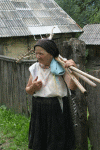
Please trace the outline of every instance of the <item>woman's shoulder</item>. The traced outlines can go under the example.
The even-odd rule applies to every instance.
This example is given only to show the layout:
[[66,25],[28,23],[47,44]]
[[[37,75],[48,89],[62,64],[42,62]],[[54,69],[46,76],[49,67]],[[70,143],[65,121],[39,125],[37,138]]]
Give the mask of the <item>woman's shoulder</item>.
[[36,74],[38,69],[37,69],[39,65],[39,63],[37,62],[33,64],[29,67],[29,70],[33,78],[34,78],[34,77]]
[[33,64],[29,67],[29,70],[32,70],[38,67],[39,66],[39,62],[37,62]]

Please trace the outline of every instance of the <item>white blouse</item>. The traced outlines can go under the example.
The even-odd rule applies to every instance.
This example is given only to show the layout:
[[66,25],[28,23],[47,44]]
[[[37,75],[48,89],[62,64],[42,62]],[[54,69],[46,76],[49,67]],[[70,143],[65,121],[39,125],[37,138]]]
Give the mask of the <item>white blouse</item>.
[[46,69],[41,68],[41,65],[40,67],[39,62],[37,62],[35,63],[29,67],[29,70],[33,78],[33,81],[38,75],[38,80],[42,80],[42,88],[38,91],[37,91],[33,94],[35,98],[36,97],[57,97],[61,98],[62,97],[67,96],[67,88],[65,83],[62,77],[63,76],[58,76],[51,73],[50,68]]

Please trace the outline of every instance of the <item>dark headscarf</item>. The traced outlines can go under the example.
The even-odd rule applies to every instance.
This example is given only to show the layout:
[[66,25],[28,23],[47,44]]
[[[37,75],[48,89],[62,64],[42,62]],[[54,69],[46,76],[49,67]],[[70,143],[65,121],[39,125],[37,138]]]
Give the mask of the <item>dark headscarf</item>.
[[50,40],[45,38],[43,39],[38,40],[34,47],[34,51],[35,49],[35,47],[38,46],[42,47],[44,49],[54,57],[54,58],[58,56],[59,55],[59,51],[57,47],[57,46],[53,40]]

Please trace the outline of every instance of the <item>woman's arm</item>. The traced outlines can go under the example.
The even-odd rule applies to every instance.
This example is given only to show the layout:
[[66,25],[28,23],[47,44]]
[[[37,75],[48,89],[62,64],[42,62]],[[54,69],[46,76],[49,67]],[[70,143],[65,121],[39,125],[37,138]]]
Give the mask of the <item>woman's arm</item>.
[[[30,74],[29,80],[28,80],[28,83],[25,89],[28,94],[33,95],[37,91],[40,90],[42,86],[42,81],[40,80],[39,81],[36,80],[38,79],[38,76],[33,80],[33,78],[32,75]],[[33,80],[33,81],[32,81]]]
[[66,72],[63,77],[64,77],[64,81],[65,81],[69,89],[74,90],[76,90],[77,86],[76,85],[69,75],[68,74],[67,72]]
[[[64,77],[64,79],[69,89],[74,90],[76,90],[77,86],[76,85],[69,75],[67,74],[69,73],[65,72]],[[77,66],[73,60],[71,58],[70,60],[66,60],[65,63],[65,68],[67,68],[71,66],[73,66],[77,68]],[[77,77],[76,77],[77,79],[79,78]]]

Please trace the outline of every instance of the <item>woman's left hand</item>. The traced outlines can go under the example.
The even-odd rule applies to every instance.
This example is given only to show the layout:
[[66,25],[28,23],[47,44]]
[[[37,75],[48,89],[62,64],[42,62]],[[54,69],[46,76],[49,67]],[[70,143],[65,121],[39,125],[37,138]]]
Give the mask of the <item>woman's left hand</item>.
[[64,61],[65,63],[65,68],[69,68],[71,66],[77,67],[77,66],[73,60],[71,59],[69,60]]

